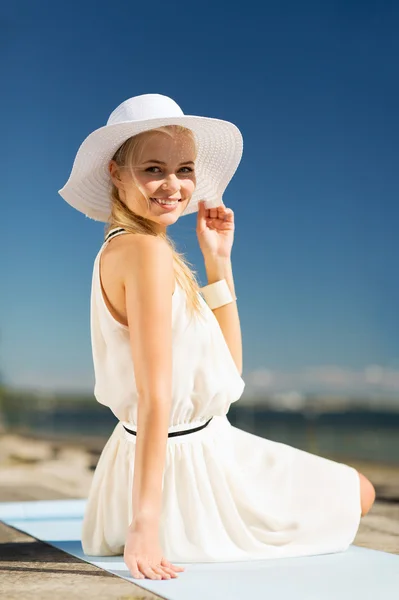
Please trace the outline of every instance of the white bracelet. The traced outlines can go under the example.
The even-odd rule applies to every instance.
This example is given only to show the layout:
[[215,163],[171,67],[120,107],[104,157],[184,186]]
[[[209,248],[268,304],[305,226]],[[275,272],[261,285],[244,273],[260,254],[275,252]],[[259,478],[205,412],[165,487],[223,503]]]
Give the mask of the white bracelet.
[[[221,280],[200,288],[200,290],[205,300],[208,305],[212,310],[218,308],[227,304],[233,301],[231,291],[227,283],[226,279],[221,279]],[[235,300],[238,298],[234,298]]]

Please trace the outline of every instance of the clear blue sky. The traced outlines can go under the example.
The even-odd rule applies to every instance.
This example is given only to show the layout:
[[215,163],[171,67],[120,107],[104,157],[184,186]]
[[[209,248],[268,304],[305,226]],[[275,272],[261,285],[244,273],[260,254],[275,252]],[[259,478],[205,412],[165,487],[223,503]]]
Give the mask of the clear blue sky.
[[[255,380],[267,389],[379,391],[399,397],[398,165],[399,151],[399,6],[396,2],[310,1],[247,2],[234,6],[227,2],[138,3],[117,1],[30,2],[17,0],[2,8],[1,27],[2,132],[2,234],[0,340],[0,370],[4,381],[14,386],[53,389],[92,390],[93,380],[89,322],[89,302],[93,260],[103,239],[104,224],[90,220],[69,206],[57,193],[68,178],[77,149],[89,132],[105,124],[111,110],[128,97],[151,92],[171,96],[185,112],[230,120],[242,130],[245,150],[239,167],[224,195],[224,203],[235,211],[236,233],[232,259],[243,336],[244,376],[248,392]],[[196,213],[183,218],[168,231],[198,271],[202,286],[206,283],[202,257],[195,234]]]

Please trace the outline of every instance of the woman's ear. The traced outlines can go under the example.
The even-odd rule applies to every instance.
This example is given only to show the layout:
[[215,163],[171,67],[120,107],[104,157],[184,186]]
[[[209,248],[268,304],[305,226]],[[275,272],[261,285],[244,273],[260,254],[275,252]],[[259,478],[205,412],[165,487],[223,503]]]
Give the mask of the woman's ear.
[[119,169],[118,166],[114,160],[111,160],[109,163],[108,168],[110,175],[112,181],[116,187],[121,188],[122,186]]

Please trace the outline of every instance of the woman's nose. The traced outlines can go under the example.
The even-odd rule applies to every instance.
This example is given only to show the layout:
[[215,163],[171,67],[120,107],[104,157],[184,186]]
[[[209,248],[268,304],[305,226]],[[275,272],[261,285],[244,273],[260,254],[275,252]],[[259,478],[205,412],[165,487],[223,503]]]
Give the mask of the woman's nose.
[[172,191],[177,191],[180,187],[179,181],[177,177],[174,175],[170,175],[167,179],[162,185],[161,187],[166,190],[167,189],[171,190]]

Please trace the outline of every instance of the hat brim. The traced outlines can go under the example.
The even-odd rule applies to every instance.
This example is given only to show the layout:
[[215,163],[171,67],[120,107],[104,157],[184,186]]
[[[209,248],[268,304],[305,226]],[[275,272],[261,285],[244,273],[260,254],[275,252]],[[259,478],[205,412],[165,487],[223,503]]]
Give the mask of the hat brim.
[[239,165],[243,151],[243,140],[240,130],[233,123],[215,118],[187,115],[182,116],[155,118],[137,122],[127,121],[104,126],[89,134],[78,149],[68,181],[58,192],[65,201],[88,217],[97,221],[108,222],[111,208],[111,180],[108,169],[109,162],[118,148],[129,138],[142,132],[164,125],[178,124],[191,129],[195,135],[198,152],[195,165],[196,179],[196,189],[182,216],[198,211],[199,200],[205,200],[207,209],[221,206],[223,193]]

